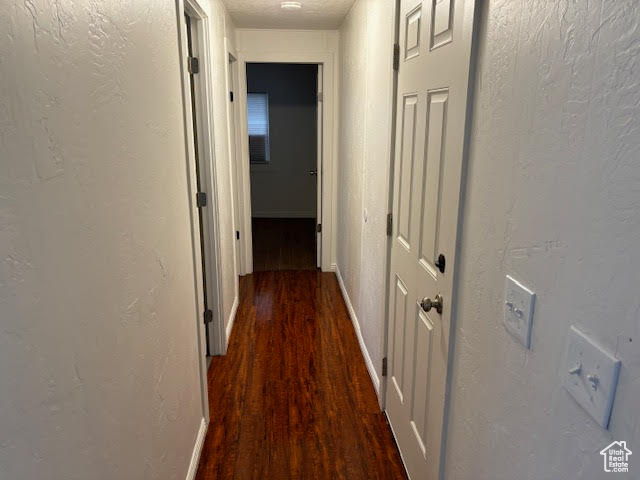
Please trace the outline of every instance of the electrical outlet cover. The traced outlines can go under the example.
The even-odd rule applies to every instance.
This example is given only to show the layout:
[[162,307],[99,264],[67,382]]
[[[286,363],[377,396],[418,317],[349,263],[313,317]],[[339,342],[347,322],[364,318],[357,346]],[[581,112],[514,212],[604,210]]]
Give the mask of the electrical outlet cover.
[[506,278],[504,312],[504,322],[505,328],[527,348],[530,348],[532,324],[534,311],[535,293],[523,285],[512,277],[507,274]]
[[568,336],[566,361],[562,373],[563,385],[574,398],[603,428],[607,429],[615,394],[621,362],[572,325]]

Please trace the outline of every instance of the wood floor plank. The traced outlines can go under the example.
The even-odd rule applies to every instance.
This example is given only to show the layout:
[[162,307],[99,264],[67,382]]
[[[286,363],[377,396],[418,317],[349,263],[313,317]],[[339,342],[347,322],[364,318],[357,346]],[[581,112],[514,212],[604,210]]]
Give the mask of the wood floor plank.
[[253,271],[300,270],[316,270],[316,220],[311,218],[252,218]]
[[197,479],[406,479],[399,454],[384,415],[380,412],[374,390],[334,274],[311,271],[261,271],[240,279],[240,303],[227,355],[213,358],[208,374],[209,397],[211,420],[201,456]]

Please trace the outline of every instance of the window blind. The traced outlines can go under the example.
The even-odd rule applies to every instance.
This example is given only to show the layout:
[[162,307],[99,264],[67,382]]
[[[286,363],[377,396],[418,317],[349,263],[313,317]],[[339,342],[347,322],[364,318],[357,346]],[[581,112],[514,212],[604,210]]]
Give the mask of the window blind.
[[251,163],[265,163],[269,161],[269,123],[268,94],[264,93],[248,93],[247,97],[248,119],[249,149]]

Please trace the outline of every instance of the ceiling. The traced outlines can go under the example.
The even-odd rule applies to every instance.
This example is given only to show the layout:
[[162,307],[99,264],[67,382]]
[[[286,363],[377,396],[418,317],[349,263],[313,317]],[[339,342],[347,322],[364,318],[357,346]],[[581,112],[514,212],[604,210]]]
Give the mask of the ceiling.
[[302,9],[288,10],[280,8],[281,0],[223,0],[237,28],[290,29],[337,29],[353,4],[355,0],[299,0],[302,4]]

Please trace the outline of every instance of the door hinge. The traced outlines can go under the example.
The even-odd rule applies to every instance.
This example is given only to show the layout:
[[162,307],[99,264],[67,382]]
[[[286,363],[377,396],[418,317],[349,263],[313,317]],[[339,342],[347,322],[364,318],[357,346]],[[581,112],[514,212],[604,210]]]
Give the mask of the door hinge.
[[395,43],[393,49],[393,68],[396,72],[397,71],[399,70],[400,52],[400,48],[398,43]]
[[392,213],[388,213],[387,216],[387,221],[386,232],[387,236],[391,236],[392,234],[393,222]]
[[240,232],[236,230],[236,239],[239,240],[240,238]]
[[318,92],[317,95],[317,102],[322,102],[323,100],[323,92]]
[[385,377],[387,376],[387,357],[384,357],[382,360],[382,376]]
[[229,92],[230,97],[230,101],[233,102],[234,100],[234,92],[232,91]]
[[213,311],[210,309],[208,309],[204,311],[204,323],[207,324],[212,322],[213,318]]
[[316,231],[317,233],[321,233],[322,231],[322,224],[320,223],[318,223],[316,227]]
[[188,60],[188,72],[191,74],[198,74],[199,72],[199,61],[197,57],[189,57]]
[[206,192],[198,192],[196,195],[196,202],[198,207],[203,207],[207,205],[207,196]]

